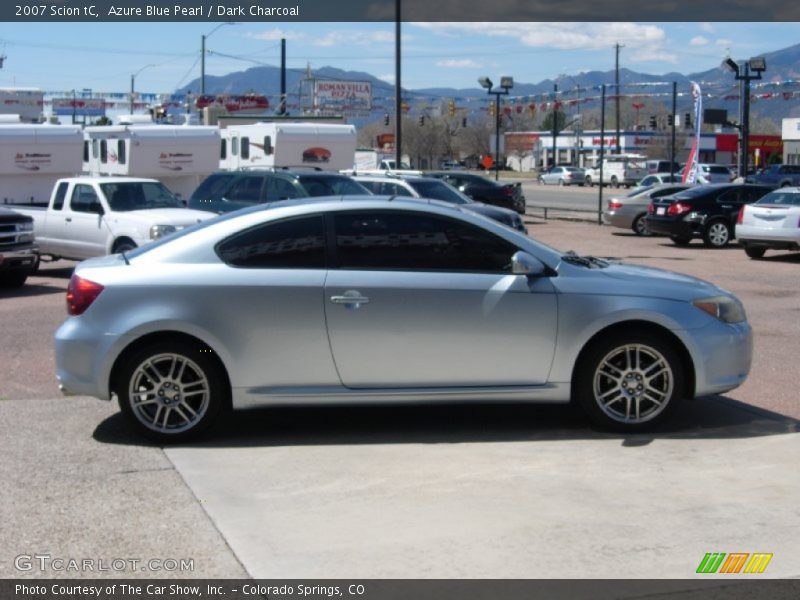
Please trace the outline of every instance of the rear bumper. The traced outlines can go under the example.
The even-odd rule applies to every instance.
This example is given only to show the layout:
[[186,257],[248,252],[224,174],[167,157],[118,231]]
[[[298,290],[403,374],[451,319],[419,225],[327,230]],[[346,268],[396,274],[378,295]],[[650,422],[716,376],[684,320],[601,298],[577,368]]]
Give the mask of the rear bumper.
[[795,229],[781,228],[770,229],[761,227],[756,227],[744,225],[738,225],[736,229],[736,233],[739,244],[746,247],[748,246],[772,248],[785,249],[800,249],[800,230]]
[[672,236],[689,238],[695,236],[698,228],[694,227],[694,223],[681,220],[667,219],[656,217],[655,218],[649,215],[646,221],[648,230],[652,233],[657,234]]

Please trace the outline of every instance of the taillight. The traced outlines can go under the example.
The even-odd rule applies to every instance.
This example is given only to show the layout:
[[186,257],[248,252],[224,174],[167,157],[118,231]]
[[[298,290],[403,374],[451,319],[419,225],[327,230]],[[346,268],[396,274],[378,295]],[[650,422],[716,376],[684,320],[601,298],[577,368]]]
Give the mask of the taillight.
[[668,207],[667,212],[668,215],[672,215],[674,216],[683,214],[689,212],[692,208],[690,204],[685,203],[681,202],[674,202]]
[[514,195],[514,188],[512,187],[504,187],[503,190],[504,194],[508,197],[513,197]]
[[104,289],[103,285],[82,278],[73,273],[68,286],[66,297],[68,314],[74,316],[80,315],[85,312]]
[[617,210],[622,208],[623,207],[623,203],[613,201],[609,201],[608,204],[608,209],[611,210]]
[[741,224],[743,223],[744,211],[745,206],[741,206],[738,212],[736,223],[737,224]]
[[655,214],[655,209],[654,202],[653,204],[652,202],[648,204],[648,214],[653,215],[651,214]]

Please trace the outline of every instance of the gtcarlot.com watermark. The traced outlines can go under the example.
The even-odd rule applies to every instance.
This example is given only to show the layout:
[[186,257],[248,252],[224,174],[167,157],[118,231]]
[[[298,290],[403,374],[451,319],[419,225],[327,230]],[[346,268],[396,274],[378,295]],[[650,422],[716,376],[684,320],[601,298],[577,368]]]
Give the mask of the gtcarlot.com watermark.
[[22,554],[15,557],[14,565],[17,570],[25,572],[34,571],[65,573],[140,572],[162,573],[167,572],[194,572],[194,559],[178,558],[152,558],[148,559],[136,558],[90,558],[62,557],[43,554]]

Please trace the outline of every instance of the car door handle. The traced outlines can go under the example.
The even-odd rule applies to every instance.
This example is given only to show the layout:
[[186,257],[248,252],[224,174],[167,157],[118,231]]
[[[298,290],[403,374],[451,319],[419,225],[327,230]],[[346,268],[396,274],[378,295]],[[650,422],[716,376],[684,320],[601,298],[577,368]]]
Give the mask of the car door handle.
[[72,221],[71,217],[66,217],[65,220],[66,222],[70,222]]
[[369,303],[369,298],[362,295],[358,291],[350,290],[341,295],[330,296],[330,301],[335,304],[353,305],[357,307],[363,304]]

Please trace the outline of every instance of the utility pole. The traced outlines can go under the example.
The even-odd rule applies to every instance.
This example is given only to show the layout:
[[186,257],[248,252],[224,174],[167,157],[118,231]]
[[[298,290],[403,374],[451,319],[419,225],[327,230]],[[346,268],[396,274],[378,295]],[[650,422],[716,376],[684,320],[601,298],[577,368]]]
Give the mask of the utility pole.
[[553,167],[557,166],[557,140],[558,130],[557,113],[557,104],[558,85],[554,83],[553,108],[552,139],[552,165]]
[[286,109],[287,98],[286,87],[286,38],[281,38],[281,59],[280,82],[280,101],[278,113],[280,115],[286,115]]
[[619,57],[620,49],[625,46],[617,43],[615,45],[615,102],[616,124],[616,150],[617,154],[621,154],[620,133],[620,93],[619,70]]
[[677,108],[677,82],[673,82],[672,87],[672,116],[671,139],[670,162],[670,175],[674,176],[676,157],[676,123],[675,123]]
[[395,0],[395,166],[399,169],[401,164],[402,156],[402,105],[401,82],[401,0]]

